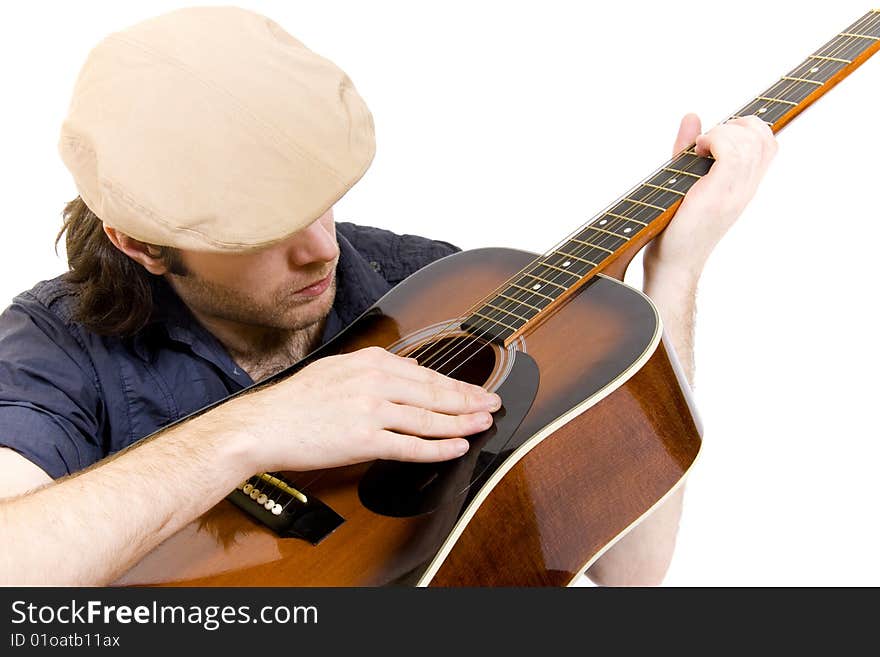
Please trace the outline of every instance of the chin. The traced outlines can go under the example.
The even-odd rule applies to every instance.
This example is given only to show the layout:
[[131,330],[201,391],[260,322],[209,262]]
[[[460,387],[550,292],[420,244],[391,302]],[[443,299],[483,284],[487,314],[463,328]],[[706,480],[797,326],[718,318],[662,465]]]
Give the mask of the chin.
[[284,328],[291,330],[301,330],[325,319],[329,313],[332,305],[331,303],[318,303],[316,300],[306,306],[300,305],[293,308],[282,323],[284,324]]

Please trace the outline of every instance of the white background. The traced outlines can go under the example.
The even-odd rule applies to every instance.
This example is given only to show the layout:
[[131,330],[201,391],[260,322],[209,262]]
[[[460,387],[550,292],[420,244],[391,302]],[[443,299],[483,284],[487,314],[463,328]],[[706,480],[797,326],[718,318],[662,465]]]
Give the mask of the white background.
[[[709,126],[722,120],[871,8],[862,0],[713,3],[698,1],[588,3],[562,2],[245,2],[239,4],[264,13],[348,72],[374,113],[379,151],[368,174],[336,207],[337,218],[443,239],[467,248],[491,245],[544,251],[667,159],[681,115],[695,110]],[[698,299],[696,399],[706,427],[703,452],[691,474],[677,548],[666,585],[880,585],[878,447],[876,244],[880,235],[878,184],[880,55],[863,66],[780,134],[780,151],[755,200],[714,253],[703,276]],[[0,299],[5,306],[17,292],[66,270],[63,249],[52,252],[62,206],[76,191],[54,148],[76,74],[90,48],[109,32],[183,4],[171,2],[79,2],[73,3],[7,3],[0,14],[2,221]],[[626,280],[640,285],[638,261]]]

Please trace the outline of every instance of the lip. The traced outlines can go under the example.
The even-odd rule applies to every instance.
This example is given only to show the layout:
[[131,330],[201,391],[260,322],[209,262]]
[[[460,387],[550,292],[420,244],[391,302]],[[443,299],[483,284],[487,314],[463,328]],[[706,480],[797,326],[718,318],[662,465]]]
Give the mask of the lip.
[[320,295],[328,288],[332,279],[332,273],[326,276],[325,278],[318,281],[295,292],[296,295],[310,296],[314,297]]

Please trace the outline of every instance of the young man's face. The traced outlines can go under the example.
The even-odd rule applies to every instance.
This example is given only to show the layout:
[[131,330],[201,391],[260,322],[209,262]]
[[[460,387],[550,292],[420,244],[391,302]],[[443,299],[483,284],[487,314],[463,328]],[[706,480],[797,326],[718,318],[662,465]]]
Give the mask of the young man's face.
[[[179,250],[181,261],[188,271],[186,275],[166,274],[166,278],[185,303],[198,315],[259,327],[295,330],[306,328],[326,316],[332,305],[336,293],[335,274],[339,254],[332,208],[319,219],[282,241],[263,249],[239,254],[224,254]],[[319,291],[301,291],[305,287],[328,278],[329,282]]]

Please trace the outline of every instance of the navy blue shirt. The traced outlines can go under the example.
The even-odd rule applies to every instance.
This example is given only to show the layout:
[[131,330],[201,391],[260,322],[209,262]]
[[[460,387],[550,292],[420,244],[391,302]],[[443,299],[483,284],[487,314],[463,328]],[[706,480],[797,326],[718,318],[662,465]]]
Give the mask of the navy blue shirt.
[[[56,478],[84,468],[183,417],[253,384],[253,379],[236,364],[221,343],[195,319],[170,286],[161,283],[153,320],[133,336],[122,338],[96,335],[71,319],[76,303],[75,287],[60,277],[41,282],[17,296],[0,316],[0,445],[14,449]],[[340,254],[337,269],[337,292],[320,341],[325,344],[404,278],[432,261],[460,250],[451,244],[413,235],[400,235],[381,229],[340,222],[336,224]]]

